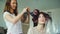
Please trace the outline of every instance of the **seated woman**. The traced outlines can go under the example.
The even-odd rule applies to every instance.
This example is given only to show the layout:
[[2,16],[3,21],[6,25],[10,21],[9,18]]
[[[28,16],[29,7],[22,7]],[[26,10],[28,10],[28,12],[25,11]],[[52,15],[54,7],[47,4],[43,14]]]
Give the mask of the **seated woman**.
[[[49,32],[47,32],[46,24],[48,23],[49,20],[52,21],[51,17],[47,14],[43,12],[40,12],[38,18],[38,25],[36,27],[30,28],[27,34],[52,34]],[[49,25],[47,25],[47,26],[48,26]]]

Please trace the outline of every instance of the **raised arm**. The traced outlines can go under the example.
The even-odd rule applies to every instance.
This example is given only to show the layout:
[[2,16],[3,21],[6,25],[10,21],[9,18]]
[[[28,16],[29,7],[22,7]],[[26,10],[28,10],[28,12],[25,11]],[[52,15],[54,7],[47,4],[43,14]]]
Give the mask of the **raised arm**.
[[29,23],[30,21],[30,15],[28,11],[28,15],[25,21],[25,23]]
[[21,19],[22,22],[25,23],[29,23],[30,19],[30,12],[29,14],[30,10],[29,8],[28,8],[26,13],[24,13]]
[[9,21],[14,24],[18,22],[16,21],[19,21],[24,13],[25,13],[27,8],[24,8],[23,11],[14,18],[8,14],[5,15],[5,18]]

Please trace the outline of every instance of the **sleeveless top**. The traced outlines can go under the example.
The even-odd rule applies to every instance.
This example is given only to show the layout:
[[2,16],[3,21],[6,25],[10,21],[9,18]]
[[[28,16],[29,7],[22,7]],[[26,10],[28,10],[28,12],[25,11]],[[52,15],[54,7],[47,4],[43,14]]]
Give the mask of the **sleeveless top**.
[[[13,14],[10,14],[10,13],[6,11],[5,13],[4,11],[3,17],[7,27],[7,34],[18,34],[23,33],[22,30],[22,24],[20,20],[15,24],[14,24],[5,18],[6,14],[8,14],[12,17],[14,18],[17,17]],[[8,16],[8,18],[9,18],[9,17]]]

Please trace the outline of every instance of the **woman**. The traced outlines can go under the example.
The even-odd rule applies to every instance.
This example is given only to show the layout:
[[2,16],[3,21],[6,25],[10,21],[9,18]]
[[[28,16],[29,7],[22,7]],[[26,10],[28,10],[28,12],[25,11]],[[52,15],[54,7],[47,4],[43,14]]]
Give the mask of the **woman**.
[[[17,0],[7,0],[5,7],[3,17],[7,27],[7,34],[23,34],[23,32],[22,32],[21,18],[22,18],[22,16],[25,12],[28,12],[26,10],[28,10],[28,8],[24,8],[23,11],[19,15],[17,11]],[[28,16],[27,19],[25,21],[28,22],[28,18],[30,17]],[[29,15],[29,14],[28,14]]]
[[46,25],[49,20],[53,21],[52,20],[51,17],[47,14],[43,12],[40,12],[39,16],[38,17],[38,25],[35,27],[29,29],[28,34],[51,34],[49,30],[49,32],[46,30],[48,30],[46,26],[49,26],[47,25]]

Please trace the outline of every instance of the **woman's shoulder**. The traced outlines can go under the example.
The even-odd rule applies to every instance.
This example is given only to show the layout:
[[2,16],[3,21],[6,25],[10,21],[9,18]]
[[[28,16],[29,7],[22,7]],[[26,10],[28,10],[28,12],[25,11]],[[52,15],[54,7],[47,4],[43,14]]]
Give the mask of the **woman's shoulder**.
[[6,11],[2,14],[11,14],[7,11]]
[[3,16],[4,16],[8,14],[10,15],[11,14],[7,11],[6,10],[3,14]]

